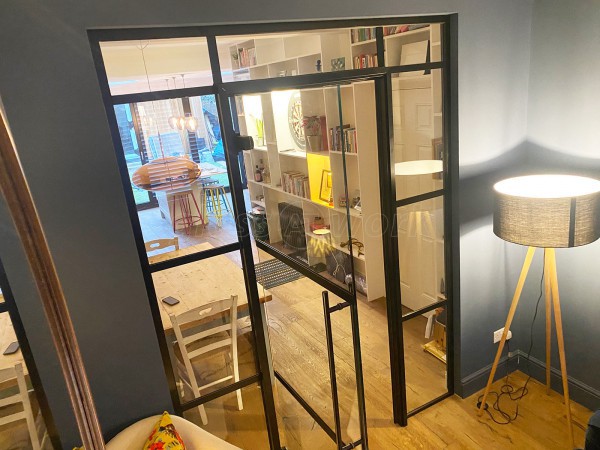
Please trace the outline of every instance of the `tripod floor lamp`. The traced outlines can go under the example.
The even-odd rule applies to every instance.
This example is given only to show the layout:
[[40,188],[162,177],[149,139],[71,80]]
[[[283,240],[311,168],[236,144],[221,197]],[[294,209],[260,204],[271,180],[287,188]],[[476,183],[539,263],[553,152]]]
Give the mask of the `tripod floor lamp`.
[[564,175],[534,175],[507,179],[495,184],[494,228],[494,233],[504,240],[529,247],[525,259],[508,314],[504,329],[478,413],[480,416],[486,407],[486,402],[506,340],[536,248],[544,248],[544,281],[546,316],[546,390],[550,391],[551,334],[552,308],[554,314],[568,429],[570,444],[574,445],[569,396],[565,353],[555,254],[555,248],[577,247],[591,243],[600,237],[600,181],[584,177]]

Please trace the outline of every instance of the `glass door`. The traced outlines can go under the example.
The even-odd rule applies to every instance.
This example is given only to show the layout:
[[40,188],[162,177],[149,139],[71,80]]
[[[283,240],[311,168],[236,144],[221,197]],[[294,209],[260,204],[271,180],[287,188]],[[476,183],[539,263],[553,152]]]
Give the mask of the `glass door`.
[[236,122],[240,135],[252,137],[253,144],[242,152],[248,188],[244,192],[257,280],[269,300],[265,305],[276,386],[276,405],[282,442],[288,449],[305,448],[368,448],[358,314],[358,303],[384,295],[381,234],[373,231],[380,216],[379,188],[377,183],[378,151],[374,80],[358,80],[347,83],[245,93],[231,97],[232,124]]

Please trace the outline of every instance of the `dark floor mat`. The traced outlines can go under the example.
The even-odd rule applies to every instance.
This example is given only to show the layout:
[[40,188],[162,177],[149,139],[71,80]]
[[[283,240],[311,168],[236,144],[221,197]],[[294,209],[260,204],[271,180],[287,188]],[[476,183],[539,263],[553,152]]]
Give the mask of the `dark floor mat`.
[[285,284],[292,281],[302,278],[302,274],[291,268],[284,263],[276,259],[270,260],[258,263],[255,267],[257,282],[262,285],[266,289],[268,289]]

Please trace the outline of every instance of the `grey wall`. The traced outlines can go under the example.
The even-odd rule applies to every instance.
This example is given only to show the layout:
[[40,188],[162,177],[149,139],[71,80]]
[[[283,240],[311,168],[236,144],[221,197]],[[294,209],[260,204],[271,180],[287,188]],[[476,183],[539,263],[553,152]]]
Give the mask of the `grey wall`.
[[[461,374],[463,378],[485,367],[491,360],[493,348],[490,335],[506,312],[508,285],[502,274],[509,250],[491,234],[489,206],[480,200],[488,196],[489,182],[486,173],[498,173],[493,161],[504,161],[519,153],[526,134],[527,94],[529,80],[531,1],[513,0],[395,1],[389,0],[329,2],[292,2],[223,0],[218,2],[181,1],[176,4],[155,0],[60,1],[4,0],[0,7],[0,92],[17,146],[54,255],[70,307],[104,430],[109,436],[134,419],[167,408],[170,403],[124,198],[86,33],[86,28],[223,23],[345,17],[405,15],[459,12],[459,103],[461,186],[461,240],[462,340]],[[40,367],[55,415],[67,448],[78,441],[70,417],[50,348],[43,346],[44,327],[31,290],[31,285],[19,246],[4,246],[4,234],[0,252],[18,301],[27,312],[23,320],[30,335],[41,335],[31,343],[46,359]],[[1,216],[2,227],[9,227],[6,215]]]
[[[527,149],[525,165],[533,171],[548,172],[568,172],[600,178],[600,84],[598,51],[600,47],[600,8],[598,2],[593,0],[562,2],[558,0],[539,0],[535,3],[533,15]],[[557,264],[569,376],[571,380],[572,397],[592,409],[600,409],[600,378],[597,371],[600,366],[600,343],[598,326],[600,316],[600,241],[583,248],[557,250]],[[520,348],[526,352],[529,345],[529,332],[534,302],[539,294],[539,278],[541,274],[541,253],[534,269],[535,279],[528,283],[524,292],[525,309],[520,325]],[[544,318],[536,323],[533,356],[540,361],[544,361]],[[555,341],[553,341],[553,367],[557,375],[559,366]],[[532,364],[533,375],[542,376],[539,364]],[[556,388],[561,389],[556,375],[553,380]]]

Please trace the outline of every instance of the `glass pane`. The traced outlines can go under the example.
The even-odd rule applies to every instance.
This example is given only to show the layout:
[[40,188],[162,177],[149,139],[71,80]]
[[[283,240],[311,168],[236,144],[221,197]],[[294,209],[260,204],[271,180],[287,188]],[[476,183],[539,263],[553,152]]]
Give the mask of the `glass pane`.
[[429,192],[443,188],[444,141],[443,134],[441,69],[436,69],[427,74],[412,75],[405,73],[395,74],[392,79],[393,126],[396,184],[396,196],[398,200]]
[[[441,24],[433,23],[431,24],[407,24],[387,26],[383,26],[384,42],[385,66],[390,67],[441,61]],[[409,74],[417,75],[416,71]]]
[[[235,105],[240,134],[253,136],[254,148],[243,152],[244,167],[248,184],[248,209],[251,228],[254,238],[292,257],[324,277],[346,287],[353,282],[357,287],[358,295],[374,299],[385,296],[385,280],[378,264],[382,262],[381,220],[378,184],[369,182],[378,170],[374,82],[366,81],[347,85],[282,91],[236,97]],[[367,279],[372,280],[371,291],[367,287]],[[370,254],[373,265],[366,265]],[[363,197],[370,201],[361,202]]]
[[[32,441],[36,441],[37,449],[41,445],[46,429],[39,404],[32,386],[28,370],[13,327],[9,313],[0,313],[0,401],[8,402],[0,411],[0,421],[7,421],[0,429],[0,448],[19,448],[28,449],[33,447]],[[33,423],[38,435],[31,435],[28,430],[28,422]],[[10,416],[24,411],[26,418],[11,418]],[[46,438],[46,448],[53,448],[49,439]],[[13,396],[17,396],[10,400],[8,399]],[[31,391],[35,395],[30,395]]]
[[[268,288],[273,298],[266,306],[272,357],[274,369],[300,394],[331,428],[335,429],[332,408],[332,401],[322,297],[323,287],[308,278],[300,276],[296,279]],[[350,314],[349,307],[331,314],[333,340],[336,368],[342,436],[345,443],[357,440],[360,436],[358,407],[356,395],[356,383]],[[292,435],[303,434],[302,420],[298,416],[296,425],[288,424],[287,429]],[[281,399],[282,415],[287,418],[286,408],[294,409],[283,394]],[[332,306],[343,301],[329,292],[330,305]],[[286,388],[280,385],[279,394],[283,391],[287,394]],[[329,437],[320,435],[326,441]]]
[[239,252],[233,252],[163,270],[152,274],[163,326],[167,339],[180,394],[184,402],[257,373],[254,350],[254,342],[242,269],[239,265]]
[[[251,385],[242,389],[215,399],[198,408],[193,408],[184,412],[184,418],[196,424],[220,440],[225,441],[239,448],[246,450],[263,450],[269,448],[269,444],[261,391],[258,385]],[[214,443],[205,438],[207,448],[222,448],[218,441]],[[238,394],[243,402],[243,409],[239,409]],[[204,411],[206,421],[201,419]]]
[[351,69],[352,65],[351,61],[354,54],[351,45],[350,29],[331,29],[294,32],[216,37],[223,81],[233,81],[291,76]]
[[405,314],[445,299],[444,222],[443,197],[436,198],[404,206],[397,209],[399,257],[402,307]]
[[446,369],[446,309],[443,307],[403,322],[405,374],[408,412],[442,395],[447,392]]
[[100,44],[110,89],[112,95],[116,95],[156,91],[190,87],[209,86],[213,83],[206,38],[201,37],[182,38],[102,42]]
[[114,107],[143,235],[151,262],[155,262],[154,257],[165,252],[173,257],[200,251],[196,246],[207,243],[216,247],[238,241],[230,193],[228,172],[215,98],[211,95],[147,102],[118,105]]
[[337,446],[321,427],[315,424],[315,420],[309,414],[286,389],[277,379],[276,384],[275,395],[276,407],[278,415],[281,444],[289,450],[303,450],[308,449],[331,450],[337,449]]

